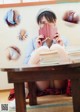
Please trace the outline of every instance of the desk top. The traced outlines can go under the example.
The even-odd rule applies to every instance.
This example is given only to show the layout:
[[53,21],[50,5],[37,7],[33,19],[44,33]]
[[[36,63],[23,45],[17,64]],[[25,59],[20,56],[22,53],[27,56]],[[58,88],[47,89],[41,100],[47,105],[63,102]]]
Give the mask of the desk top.
[[28,64],[24,65],[18,65],[14,66],[10,67],[12,66],[4,67],[0,67],[0,71],[11,72],[15,72],[28,71],[34,71],[45,70],[43,71],[48,70],[55,70],[59,69],[57,70],[61,69],[74,68],[80,68],[80,63],[72,63],[68,64],[63,64],[49,65],[45,65],[47,66],[41,65],[26,65]]

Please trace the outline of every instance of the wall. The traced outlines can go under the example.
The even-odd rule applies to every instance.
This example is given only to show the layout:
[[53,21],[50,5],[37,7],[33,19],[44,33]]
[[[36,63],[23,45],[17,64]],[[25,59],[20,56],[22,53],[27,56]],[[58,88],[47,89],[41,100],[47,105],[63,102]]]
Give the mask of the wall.
[[[4,20],[4,17],[6,13],[10,8],[11,10],[10,6],[9,8],[0,8],[0,66],[6,66],[10,65],[12,66],[16,64],[17,65],[23,64],[26,52],[26,47],[28,38],[32,38],[38,35],[38,26],[36,22],[36,15],[37,15],[39,10],[43,8],[48,8],[55,12],[57,16],[57,24],[59,32],[61,36],[66,37],[69,42],[68,46],[80,46],[80,23],[76,25],[72,26],[71,25],[67,25],[62,19],[63,14],[65,11],[70,9],[71,10],[75,10],[78,14],[80,11],[80,3],[67,3],[63,4],[54,4],[48,5],[32,6],[19,7],[15,7],[11,8],[14,9],[18,10],[21,16],[21,21],[19,25],[13,28],[8,27]],[[21,58],[20,56],[19,60],[15,61],[9,61],[7,60],[5,55],[5,51],[8,46],[11,46],[9,45],[13,45],[18,47],[21,51]],[[21,28],[22,30],[22,28],[26,29],[28,33],[28,37],[25,41],[21,41],[18,39],[18,35]],[[0,72],[1,78],[3,74],[3,78],[5,78],[6,73]],[[3,81],[2,83],[0,83],[1,84],[4,83]],[[2,88],[1,85],[0,86],[0,88]],[[6,87],[7,89],[7,84]],[[7,80],[6,81],[7,83]]]

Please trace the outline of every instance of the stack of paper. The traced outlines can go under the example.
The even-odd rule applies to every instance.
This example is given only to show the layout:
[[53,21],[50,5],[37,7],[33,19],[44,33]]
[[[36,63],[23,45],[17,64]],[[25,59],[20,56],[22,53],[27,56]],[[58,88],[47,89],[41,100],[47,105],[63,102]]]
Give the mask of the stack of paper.
[[68,53],[70,60],[71,60],[75,63],[80,62],[80,49],[78,50],[73,50],[68,52]]
[[53,51],[49,50],[51,51],[47,51],[40,53],[40,64],[43,65],[48,65],[59,64],[60,60],[60,59],[59,55],[57,51]]

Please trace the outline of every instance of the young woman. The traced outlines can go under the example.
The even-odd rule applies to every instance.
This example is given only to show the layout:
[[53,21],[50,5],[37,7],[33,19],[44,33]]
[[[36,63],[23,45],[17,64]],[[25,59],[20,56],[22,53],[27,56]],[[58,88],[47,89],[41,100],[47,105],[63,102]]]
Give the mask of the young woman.
[[[48,10],[44,10],[40,12],[39,13],[37,17],[37,22],[39,26],[39,30],[41,28],[43,28],[44,31],[42,35],[41,33],[38,37],[34,38],[31,38],[29,42],[28,42],[25,62],[26,64],[30,63],[28,64],[38,64],[40,61],[39,57],[39,53],[46,50],[46,47],[51,48],[53,50],[57,50],[63,62],[62,63],[65,61],[65,63],[70,61],[69,60],[66,52],[64,48],[64,43],[57,30],[56,21],[57,19],[55,13],[51,12],[53,11]],[[63,89],[66,85],[66,81],[62,80],[56,80],[52,81],[37,81],[36,84],[38,89],[42,91],[46,90],[48,88],[54,88],[53,91],[55,90],[55,94],[61,94]],[[48,28],[51,27],[51,29],[49,29],[50,31],[51,32],[47,34],[44,33],[46,32],[47,33],[44,29],[45,25],[47,28],[47,32],[48,30]],[[49,37],[45,37],[45,34],[46,36],[49,35],[47,36]],[[55,30],[57,31],[54,31]]]
[[[41,35],[39,32],[39,36],[38,36],[34,38],[29,39],[28,43],[27,44],[26,54],[25,61],[26,64],[38,64],[40,61],[39,57],[39,53],[46,50],[46,48],[51,48],[53,50],[57,50],[59,55],[60,55],[62,62],[62,64],[65,60],[65,63],[69,62],[69,60],[66,52],[64,47],[65,45],[65,44],[59,34],[57,30],[56,22],[57,20],[55,13],[49,10],[44,10],[40,11],[37,17],[37,22],[39,26],[39,29],[43,28],[44,31]],[[66,91],[66,87],[67,81],[65,80],[53,80],[51,81],[37,81],[36,83],[38,90],[39,91],[41,95],[50,94],[50,93],[55,94],[61,94],[65,92]],[[49,27],[50,32],[48,32],[48,34],[45,30],[45,25],[47,29],[47,32]],[[28,88],[28,84],[26,82],[26,88]],[[46,33],[44,33],[45,31]]]

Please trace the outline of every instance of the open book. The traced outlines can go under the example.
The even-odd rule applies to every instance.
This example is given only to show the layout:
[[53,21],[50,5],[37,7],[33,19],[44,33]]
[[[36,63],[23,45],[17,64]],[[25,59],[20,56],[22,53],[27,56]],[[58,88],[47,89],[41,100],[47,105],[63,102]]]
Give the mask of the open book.
[[66,51],[63,47],[57,44],[53,45],[52,44],[51,48],[46,47],[44,50],[39,53],[40,55],[40,64],[43,65],[48,65],[59,64],[63,64],[70,63],[70,60]]
[[50,39],[56,38],[55,35],[56,34],[58,33],[57,28],[52,26],[53,25],[45,24],[44,26],[39,29],[39,35],[42,35],[44,37],[40,39],[44,39],[40,41],[42,41],[46,39],[47,38],[52,38]]

